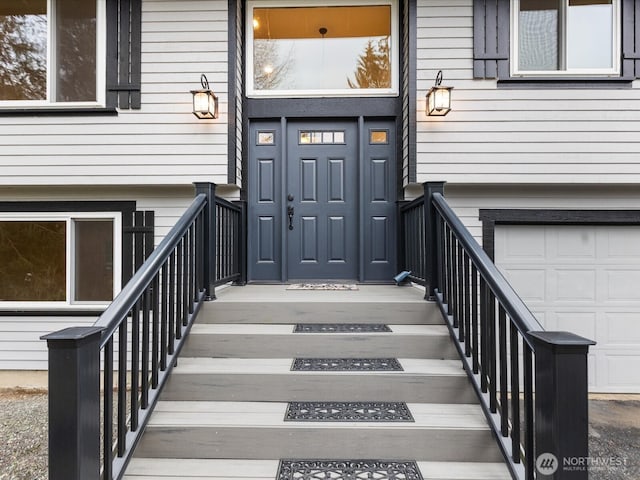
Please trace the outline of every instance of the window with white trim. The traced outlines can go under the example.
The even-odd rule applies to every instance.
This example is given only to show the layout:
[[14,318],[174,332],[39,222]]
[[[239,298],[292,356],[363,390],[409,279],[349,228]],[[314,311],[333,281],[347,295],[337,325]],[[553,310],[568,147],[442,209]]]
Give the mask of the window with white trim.
[[0,215],[0,308],[21,306],[42,308],[96,305],[105,306],[111,302],[120,289],[121,271],[121,214],[112,212],[91,212],[87,213],[4,213]]
[[282,0],[278,1],[248,1],[247,6],[247,93],[252,97],[385,96],[398,95],[399,63],[398,0],[354,0],[343,2],[332,0]]
[[556,76],[569,75],[573,76],[604,77],[619,76],[620,72],[620,9],[619,0],[513,0],[511,6],[512,31],[511,46],[511,76]]
[[105,39],[105,0],[2,0],[0,7],[0,94],[0,106],[95,106],[102,105],[104,101]]

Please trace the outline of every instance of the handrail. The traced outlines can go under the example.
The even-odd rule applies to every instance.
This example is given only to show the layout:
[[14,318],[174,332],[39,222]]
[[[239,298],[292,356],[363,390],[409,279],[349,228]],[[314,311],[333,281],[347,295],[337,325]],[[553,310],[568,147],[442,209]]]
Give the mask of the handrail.
[[144,431],[151,414],[204,301],[215,298],[215,286],[230,281],[243,282],[246,252],[245,229],[246,212],[244,203],[236,205],[215,195],[215,184],[196,183],[196,196],[185,212],[92,327],[71,327],[45,336],[49,349],[49,480],[120,480]]
[[[427,298],[436,302],[443,318],[511,475],[514,480],[534,480],[537,475],[553,475],[554,480],[588,480],[588,470],[562,469],[564,460],[588,457],[587,351],[594,342],[567,332],[546,332],[541,325],[445,200],[443,182],[426,182],[424,186],[424,195],[399,208],[401,228],[401,267],[405,270],[416,270],[413,280],[425,285]],[[536,461],[541,454],[552,454],[541,457],[546,460],[538,466]],[[557,471],[543,470],[553,466]]]
[[206,206],[207,198],[205,194],[198,194],[182,216],[167,234],[145,262],[142,268],[138,270],[96,322],[93,326],[103,328],[101,347],[102,349],[107,339],[111,337],[125,318],[127,313],[132,309],[142,293],[147,288],[171,253],[180,241],[184,233]]
[[462,245],[468,255],[495,295],[499,297],[505,310],[529,344],[531,342],[527,334],[533,331],[543,331],[544,329],[486,253],[471,234],[445,200],[441,193],[433,193],[432,200],[435,207],[456,234],[457,239]]

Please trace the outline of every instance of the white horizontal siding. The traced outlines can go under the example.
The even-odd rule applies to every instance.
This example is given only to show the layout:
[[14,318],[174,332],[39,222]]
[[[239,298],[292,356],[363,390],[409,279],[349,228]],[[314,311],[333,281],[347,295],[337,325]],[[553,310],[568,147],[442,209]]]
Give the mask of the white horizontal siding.
[[93,324],[97,317],[64,316],[57,317],[36,316],[0,316],[0,370],[47,370],[47,353],[46,342],[39,338],[44,335],[71,326],[89,326]]
[[[417,86],[418,90],[417,135],[417,181],[440,180],[462,184],[554,183],[558,184],[637,183],[640,177],[640,89],[498,89],[495,80],[473,80],[473,35],[472,0],[457,0],[453,3],[443,0],[418,0],[418,17]],[[454,87],[452,95],[452,111],[445,117],[426,117],[424,96],[434,82],[438,70],[443,70],[443,84]]]
[[[91,116],[87,117],[67,116],[0,117],[0,185],[189,185],[197,180],[223,184],[227,182],[228,40],[227,2],[222,0],[142,0],[142,110],[121,110],[116,117]],[[200,87],[200,73],[205,73],[220,102],[220,119],[199,121],[192,113],[192,98],[190,90]]]

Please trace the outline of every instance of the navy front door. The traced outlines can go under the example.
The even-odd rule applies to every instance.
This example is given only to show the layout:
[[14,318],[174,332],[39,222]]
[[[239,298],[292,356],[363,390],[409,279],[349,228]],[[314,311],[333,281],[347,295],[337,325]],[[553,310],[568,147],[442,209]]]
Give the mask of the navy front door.
[[248,195],[249,215],[249,279],[256,281],[333,280],[388,281],[395,272],[395,202],[396,198],[394,124],[387,121],[270,121],[252,122],[250,126]]
[[333,122],[326,124],[294,122],[287,125],[287,170],[286,175],[287,247],[288,279],[357,279],[358,231],[357,200],[357,123]]

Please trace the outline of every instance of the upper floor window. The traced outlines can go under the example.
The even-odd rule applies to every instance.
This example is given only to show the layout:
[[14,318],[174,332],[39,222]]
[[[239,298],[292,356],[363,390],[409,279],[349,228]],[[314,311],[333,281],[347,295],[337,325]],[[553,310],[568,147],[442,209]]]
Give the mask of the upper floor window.
[[511,68],[513,76],[556,76],[560,75],[583,76],[618,76],[620,72],[619,60],[620,56],[620,13],[619,0],[513,0],[511,11],[512,21]]
[[248,2],[247,40],[248,48],[247,62],[248,96],[329,96],[398,95],[398,28],[396,0],[352,0],[348,2],[292,1],[285,0],[274,3],[259,1]]
[[104,0],[3,0],[0,9],[0,106],[72,105],[104,104],[104,39]]

